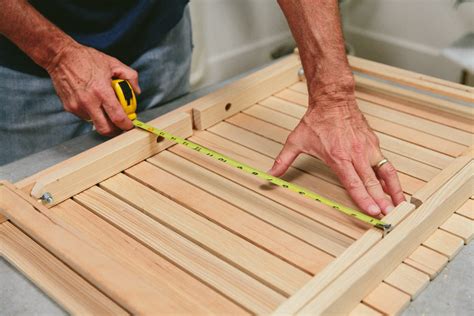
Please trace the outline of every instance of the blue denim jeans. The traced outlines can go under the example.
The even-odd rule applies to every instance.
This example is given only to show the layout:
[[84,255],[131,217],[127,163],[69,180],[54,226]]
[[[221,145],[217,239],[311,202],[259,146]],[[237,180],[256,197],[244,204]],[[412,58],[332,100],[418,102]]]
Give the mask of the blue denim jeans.
[[[77,136],[92,130],[92,125],[65,111],[59,98],[56,94],[50,78],[37,77],[0,66],[0,138],[2,146],[0,148],[0,166],[23,157],[59,144]],[[188,92],[191,61],[192,45],[191,22],[188,8],[186,8],[182,19],[167,35],[157,47],[146,52],[130,66],[139,72],[139,83],[143,93],[138,98],[138,112],[158,105]]]

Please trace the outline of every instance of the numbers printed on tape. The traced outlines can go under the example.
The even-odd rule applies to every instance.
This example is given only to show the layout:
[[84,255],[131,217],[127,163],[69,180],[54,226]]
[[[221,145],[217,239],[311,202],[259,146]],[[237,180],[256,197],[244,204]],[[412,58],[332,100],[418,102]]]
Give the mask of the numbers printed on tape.
[[278,186],[295,192],[306,197],[331,207],[339,211],[378,228],[383,229],[384,233],[386,233],[391,230],[391,225],[356,210],[346,207],[309,190],[276,177],[234,160],[224,155],[202,146],[154,127],[138,120],[133,120],[133,124],[137,127],[152,133],[160,137],[185,146],[195,151],[226,164],[232,166],[245,172],[251,174]]

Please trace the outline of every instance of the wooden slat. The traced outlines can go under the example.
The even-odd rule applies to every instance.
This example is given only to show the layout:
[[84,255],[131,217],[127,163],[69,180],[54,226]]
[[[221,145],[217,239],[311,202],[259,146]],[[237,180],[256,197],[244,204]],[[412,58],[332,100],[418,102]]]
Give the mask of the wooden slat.
[[383,315],[383,314],[368,306],[362,303],[360,303],[350,312],[349,316],[379,316]]
[[[471,133],[474,131],[470,122],[469,114],[461,116],[450,112],[449,107],[443,105],[441,106],[431,106],[434,101],[438,101],[441,99],[432,98],[427,102],[414,102],[410,100],[405,100],[402,94],[397,93],[392,95],[388,95],[372,91],[371,90],[358,88],[355,93],[357,98],[379,104],[392,109],[441,124],[467,132]],[[398,89],[400,92],[408,90]],[[386,85],[387,88],[392,86]],[[460,106],[456,105],[456,109]]]
[[[295,314],[299,311],[309,302],[320,293],[324,291],[326,287],[332,283],[341,274],[349,268],[371,248],[382,239],[382,232],[374,228],[369,230],[360,238],[355,242],[340,256],[321,273],[312,279],[296,293],[278,307],[274,314],[277,315],[288,315]],[[396,227],[400,222],[414,210],[414,206],[408,203],[404,202],[399,205],[389,214],[383,219],[385,222],[390,223]]]
[[[268,157],[216,135],[206,131],[197,132],[191,139],[196,142],[233,158],[261,170],[267,170],[273,165],[274,160]],[[292,167],[290,167],[283,178],[289,179],[296,184],[316,192],[324,196],[350,207],[358,208],[344,189]]]
[[[91,238],[87,235],[79,237],[50,218],[51,212],[40,204],[20,197],[23,192],[15,191],[7,184],[0,186],[0,211],[20,228],[86,279],[130,312],[151,314],[160,311],[164,313],[190,313],[198,310],[202,313],[213,312],[222,312],[232,310],[237,313],[246,313],[242,309],[222,297],[214,295],[213,300],[206,300],[209,304],[198,305],[191,300],[190,294],[195,296],[195,302],[203,301],[204,297],[198,297],[203,293],[204,287],[200,285],[202,293],[195,293],[173,282],[167,281],[150,283],[149,279],[144,279],[122,265],[123,263],[109,257],[105,252],[86,242],[80,238]],[[130,252],[124,257],[128,260],[133,259]],[[168,272],[163,272],[161,278],[166,280]],[[199,286],[196,281],[193,286]]]
[[474,220],[474,200],[470,199],[468,199],[457,211],[456,209],[456,213],[466,217],[472,220]]
[[[365,116],[371,128],[376,130],[396,137],[434,150],[451,156],[455,157],[464,151],[468,147],[430,134],[395,123],[389,121],[366,113]],[[285,89],[277,94],[276,95],[296,104],[305,106],[308,102],[304,100],[307,96],[289,89]],[[291,130],[296,126],[294,123],[292,127],[287,123]]]
[[379,105],[363,100],[358,100],[358,105],[362,112],[370,114],[389,121],[431,134],[463,145],[470,146],[473,144],[473,134],[453,128],[445,125],[420,118]]
[[310,275],[302,271],[213,223],[152,190],[123,174],[119,174],[101,183],[101,187],[121,198],[154,219],[170,227],[189,239],[201,245],[216,255],[231,263],[275,289],[286,295],[293,293],[310,279]]
[[[253,133],[278,142],[283,145],[290,131],[243,113],[240,113],[226,120],[228,122],[234,125],[252,132]],[[330,171],[329,167],[318,160],[314,159],[308,160],[309,156],[302,154],[296,160],[295,164],[302,164],[310,168],[314,168],[324,176],[327,181],[331,181],[332,183],[340,185],[339,181],[335,175]],[[421,188],[426,182],[400,172],[398,173],[404,192],[412,194]]]
[[474,90],[470,87],[450,82],[440,79],[424,75],[387,65],[352,56],[348,56],[349,62],[353,70],[372,75],[385,79],[394,81],[403,84],[411,86],[431,92],[440,94],[465,101],[471,102],[474,97]]
[[262,314],[268,313],[275,308],[275,304],[284,300],[284,296],[272,290],[233,266],[229,264],[167,227],[152,219],[143,213],[101,189],[95,186],[78,195],[74,199],[105,220],[120,229],[159,254],[196,277],[203,282],[210,285],[218,291],[254,313]]
[[449,166],[444,169],[439,173],[423,187],[412,195],[411,199],[411,203],[419,206],[426,201],[456,174],[470,162],[472,158],[469,154],[456,158]]
[[474,183],[473,172],[474,166],[472,162],[452,178],[434,195],[420,207],[414,211],[395,229],[363,255],[360,259],[355,262],[332,283],[303,308],[301,312],[318,314],[323,313],[347,313],[391,272],[395,269],[404,258],[417,248],[419,244],[423,241],[461,205],[473,192]]
[[[55,201],[47,206],[50,207],[123,170],[172,145],[171,141],[162,141],[157,144],[157,137],[150,133],[136,129],[127,132],[108,141],[100,146],[92,148],[76,156],[75,160],[68,163],[65,167],[47,174],[38,179],[30,194],[36,198],[40,198],[45,192],[49,192]],[[159,118],[150,122],[150,124],[165,129],[169,132],[182,137],[186,137],[192,135],[192,124],[190,116],[184,113],[178,113],[165,119]]]
[[427,287],[430,281],[430,277],[425,273],[410,266],[402,262],[399,266],[384,279],[384,282],[410,295],[412,300]]
[[474,232],[474,221],[465,217],[461,216],[457,214],[454,214],[444,222],[440,227],[442,229],[462,238],[465,244],[469,243],[472,240]]
[[[258,193],[293,210],[298,213],[327,226],[340,233],[331,234],[329,230],[317,229],[318,233],[322,233],[324,237],[334,240],[344,240],[339,237],[341,233],[351,236],[358,234],[369,227],[361,224],[357,220],[335,211],[331,208],[295,194],[286,190],[281,190],[265,185],[262,187],[262,180],[249,176],[234,168],[208,158],[196,152],[180,146],[176,146],[169,149],[172,152],[220,175],[251,190],[255,190],[259,188]],[[346,243],[347,247],[352,242],[350,238],[345,238],[350,243]],[[335,238],[331,237],[333,234]]]
[[[272,124],[277,125],[288,130],[287,133],[298,124],[298,120],[282,113],[279,113],[263,106],[257,105],[245,111],[245,114],[249,114],[249,115]],[[405,192],[412,194],[424,185],[425,182],[405,174],[399,173],[399,176],[402,181]],[[415,161],[410,161],[409,165],[405,168],[405,162],[408,160],[402,156],[398,156],[389,153],[389,155],[398,157],[398,163],[402,162],[401,168],[411,171],[418,170],[411,165],[426,166],[420,169],[425,171],[419,172],[419,177],[430,177],[429,174],[433,174],[433,168],[423,164],[421,165]],[[249,124],[245,125],[241,124],[247,128],[251,128],[253,132],[256,129],[255,126]],[[254,133],[265,133],[264,137],[268,135],[263,128],[259,131]],[[262,123],[259,127],[263,127]],[[285,140],[287,136],[283,136]],[[395,166],[400,169],[400,166]]]
[[7,221],[7,218],[4,216],[0,214],[0,224],[1,224],[6,221]]
[[423,245],[440,253],[448,257],[449,260],[452,260],[462,248],[464,244],[464,240],[452,234],[447,232],[440,229],[437,229],[427,240],[423,242]]
[[288,262],[313,275],[316,274],[332,261],[333,256],[326,253],[249,214],[217,197],[208,193],[189,183],[175,176],[148,163],[144,162],[126,170],[126,174],[185,207],[218,224],[226,229]]
[[382,282],[368,295],[364,298],[362,302],[375,309],[382,312],[385,315],[398,315],[409,305],[410,301],[410,296],[407,294],[383,282]]
[[2,256],[57,302],[71,314],[102,314],[125,315],[129,313],[114,302],[81,277],[55,257],[22,232],[9,221],[0,225],[0,252]]
[[226,90],[220,90],[210,94],[188,105],[193,108],[194,123],[197,129],[204,129],[240,111],[266,97],[298,81],[297,72],[301,66],[300,62],[296,56],[289,56],[277,63],[247,77],[243,80],[229,85]]
[[[325,226],[304,216],[273,201],[268,199],[254,191],[231,181],[191,162],[177,155],[165,151],[148,159],[149,162],[175,175],[224,200],[269,223],[282,230],[286,231],[292,235],[329,253],[336,254],[342,253],[347,246],[352,242],[347,236],[339,234]],[[363,230],[349,229],[348,227],[345,232],[353,232],[354,239],[362,235]],[[253,188],[258,190],[258,185]]]
[[424,246],[419,246],[413,253],[404,260],[404,264],[405,263],[429,275],[430,279],[434,279],[447,264],[449,259],[445,256],[439,253]]

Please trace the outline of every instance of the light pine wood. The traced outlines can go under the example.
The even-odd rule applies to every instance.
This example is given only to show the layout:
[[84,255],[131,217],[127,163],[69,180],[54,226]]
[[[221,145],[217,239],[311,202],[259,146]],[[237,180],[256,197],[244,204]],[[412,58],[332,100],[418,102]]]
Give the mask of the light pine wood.
[[98,314],[126,315],[129,313],[94,287],[55,257],[22,232],[9,221],[0,225],[0,252],[4,258],[24,274],[34,283],[57,302],[71,314]]
[[122,174],[119,174],[101,183],[101,187],[121,198],[154,219],[170,227],[189,239],[201,245],[210,251],[271,287],[286,295],[292,294],[310,279],[310,275],[246,241],[217,225],[174,202],[132,179]]
[[290,102],[304,107],[307,108],[308,106],[309,99],[307,94],[303,94],[290,89],[284,89],[273,95],[279,98]]
[[352,56],[347,56],[352,69],[360,72],[396,82],[417,88],[469,102],[473,100],[474,96],[474,92],[473,88],[436,78],[424,75],[387,65]]
[[429,275],[431,280],[434,279],[447,264],[449,258],[439,253],[424,246],[419,246],[413,253],[404,260],[404,264],[405,263]]
[[474,200],[470,198],[457,210],[456,211],[457,214],[464,216],[472,220],[474,220]]
[[143,162],[125,171],[126,174],[185,207],[206,218],[263,249],[313,275],[320,271],[333,260],[333,256],[326,253],[249,214],[217,197],[208,193],[189,183],[171,174],[148,163]]
[[[181,157],[185,158],[202,167],[217,173],[222,176],[248,189],[253,190],[259,187],[258,193],[306,217],[324,225],[340,233],[354,235],[359,234],[369,227],[362,224],[356,220],[336,211],[331,208],[295,194],[286,190],[281,190],[265,185],[261,180],[243,173],[234,168],[203,156],[203,155],[179,146],[168,149]],[[328,238],[334,240],[344,240],[344,238],[339,238],[340,234],[332,234],[326,229],[317,228],[317,232],[323,234],[324,238]],[[311,238],[310,234],[307,238]]]
[[284,300],[284,296],[270,289],[238,269],[220,259],[181,235],[147,216],[138,210],[99,188],[95,186],[78,195],[73,198],[100,217],[166,258],[175,265],[187,271],[206,284],[210,285],[218,291],[252,312],[261,314],[268,313],[275,308],[275,305]]
[[[348,269],[372,247],[382,239],[382,233],[379,229],[373,228],[369,230],[360,238],[355,242],[340,256],[321,273],[311,279],[308,283],[276,309],[274,315],[283,315],[296,314],[310,301],[319,294],[324,292],[325,288],[337,279],[342,273]],[[389,214],[383,219],[385,222],[390,223],[395,227],[414,210],[414,206],[408,203],[404,202],[398,206]]]
[[[438,173],[439,169],[418,161],[410,159],[399,154],[382,149],[383,154],[391,157],[387,157],[403,172],[415,176],[422,180],[428,181]],[[285,114],[275,111],[274,108],[269,108],[258,105],[245,111],[245,113],[249,114],[257,118],[284,128],[290,130],[294,129],[300,120],[290,116],[285,116]],[[299,106],[293,105],[295,109]]]
[[349,316],[379,316],[383,315],[383,314],[368,306],[362,303],[360,303],[350,312]]
[[[247,164],[261,170],[267,170],[274,164],[274,159],[268,157],[250,149],[227,140],[221,137],[206,131],[199,131],[190,139],[202,145],[234,158],[239,161]],[[344,189],[292,167],[290,167],[283,178],[290,179],[294,183],[311,190],[345,205],[351,207],[358,208]]]
[[[283,128],[264,121],[243,113],[240,113],[226,120],[228,122],[236,126],[249,131],[256,135],[260,135],[271,140],[273,140],[283,144],[289,134],[289,130]],[[338,185],[341,185],[339,181],[332,171],[327,166],[317,159],[307,159],[310,157],[302,153],[294,163],[295,166],[301,164],[308,168],[316,170],[326,180]],[[398,173],[404,192],[412,194],[421,188],[426,182],[400,172]]]
[[204,129],[240,111],[262,99],[276,92],[285,88],[298,81],[297,73],[301,65],[297,57],[292,55],[271,66],[267,67],[261,71],[248,76],[245,81],[239,81],[229,85],[227,89],[219,90],[189,104],[193,109],[194,123],[197,129]]
[[429,275],[408,265],[402,262],[399,266],[384,279],[384,282],[410,295],[412,300],[427,287],[430,281]]
[[440,229],[437,229],[427,240],[423,242],[423,245],[440,253],[448,257],[449,260],[452,260],[462,248],[464,244],[464,240],[452,234],[447,232]]
[[313,299],[300,311],[304,313],[322,314],[339,313],[348,313],[376,286],[392,271],[396,268],[401,261],[413,251],[471,195],[474,185],[473,172],[474,167],[472,162],[452,178],[435,194],[421,206],[413,212],[389,234],[369,250],[358,260],[354,263],[323,291]]
[[368,295],[362,300],[362,302],[375,309],[382,312],[385,315],[398,315],[409,305],[410,301],[410,296],[407,294],[383,282],[382,282]]
[[[392,109],[434,122],[467,132],[472,133],[474,132],[472,125],[470,122],[472,114],[467,113],[461,114],[455,114],[450,111],[448,106],[431,106],[433,100],[439,101],[441,99],[434,98],[425,102],[418,102],[411,100],[405,100],[401,94],[388,95],[383,93],[375,92],[369,89],[362,88],[358,88],[355,93],[357,98],[379,104]],[[459,105],[455,105],[456,110],[455,113],[460,109]],[[399,89],[398,92],[407,91],[409,90]]]
[[461,216],[457,214],[454,214],[444,222],[440,227],[441,229],[445,230],[450,233],[460,237],[463,239],[465,244],[469,243],[472,240],[474,232],[474,221],[465,217]]
[[[40,198],[45,192],[49,192],[54,199],[53,203],[46,205],[49,207],[53,206],[60,202],[113,175],[172,145],[171,141],[162,141],[157,144],[157,137],[152,134],[142,130],[134,129],[108,141],[102,145],[90,149],[78,155],[76,159],[62,168],[45,175],[38,179],[30,194],[36,198]],[[178,113],[166,119],[157,119],[150,122],[151,125],[165,129],[169,132],[182,137],[186,137],[192,135],[192,124],[190,116],[184,113]]]
[[[216,312],[222,312],[232,310],[236,313],[245,313],[245,311],[222,297],[213,296],[213,301],[209,300],[209,304],[197,305],[190,299],[190,295],[185,294],[187,290],[172,282],[155,282],[151,284],[148,279],[144,279],[123,266],[122,262],[118,262],[96,248],[96,245],[92,245],[81,239],[89,236],[78,236],[56,222],[50,218],[51,212],[40,204],[33,201],[28,200],[8,184],[3,184],[0,188],[0,211],[30,236],[95,286],[131,313],[140,313],[151,314],[157,311],[190,313],[199,310],[203,313]],[[162,278],[166,278],[165,272]],[[195,285],[200,286],[196,281]]]
[[8,220],[7,219],[7,218],[0,214],[0,224]]
[[424,186],[419,190],[412,195],[410,202],[418,206],[427,201],[434,193],[439,191],[442,186],[461,170],[470,162],[472,158],[468,155],[463,155],[465,156],[458,157],[451,163]]
[[[228,202],[265,221],[314,246],[334,255],[342,253],[353,241],[346,236],[331,229],[275,202],[255,192],[216,174],[189,161],[177,155],[165,151],[148,159],[148,161],[158,167],[171,173]],[[345,231],[354,231],[353,238],[359,238],[365,230],[348,227]],[[253,187],[257,190],[258,186]]]

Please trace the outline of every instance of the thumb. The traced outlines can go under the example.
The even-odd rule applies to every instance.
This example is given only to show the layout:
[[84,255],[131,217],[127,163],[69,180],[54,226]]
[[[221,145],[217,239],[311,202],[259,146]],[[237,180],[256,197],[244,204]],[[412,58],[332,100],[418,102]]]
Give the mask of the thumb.
[[277,157],[272,167],[268,172],[272,175],[278,177],[282,176],[287,170],[300,153],[301,151],[294,146],[288,142],[286,142],[283,148]]

